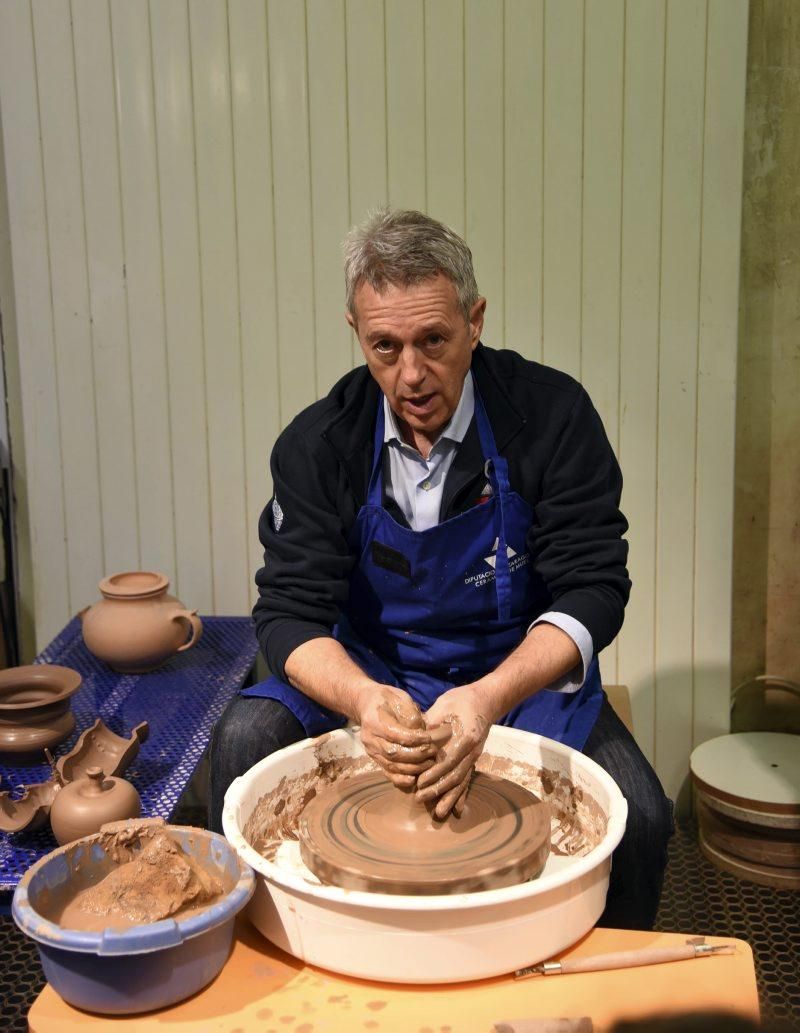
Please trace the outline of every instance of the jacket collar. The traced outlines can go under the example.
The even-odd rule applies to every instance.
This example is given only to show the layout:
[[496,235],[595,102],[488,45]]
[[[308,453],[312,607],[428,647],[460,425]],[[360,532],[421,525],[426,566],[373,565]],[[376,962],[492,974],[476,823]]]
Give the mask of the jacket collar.
[[[349,375],[334,388],[334,392],[341,392],[341,409],[323,429],[322,434],[347,467],[365,451],[371,456],[377,407],[382,398],[381,392],[365,365]],[[494,433],[497,449],[501,452],[523,427],[526,418],[513,403],[496,373],[497,352],[479,343],[473,355],[472,369]]]
[[473,356],[472,369],[492,427],[497,448],[500,453],[522,429],[526,421],[524,414],[513,403],[498,375],[497,364],[498,352],[479,343]]

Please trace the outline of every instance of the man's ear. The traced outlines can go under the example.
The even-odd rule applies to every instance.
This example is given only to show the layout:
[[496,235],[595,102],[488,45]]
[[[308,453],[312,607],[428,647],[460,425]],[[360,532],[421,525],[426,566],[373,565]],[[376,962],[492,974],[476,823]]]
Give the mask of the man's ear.
[[483,327],[486,307],[486,298],[480,297],[471,308],[469,321],[470,327],[470,340],[472,351],[476,348],[481,336]]
[[357,334],[357,324],[355,318],[349,310],[345,310],[345,317],[347,322],[354,332]]

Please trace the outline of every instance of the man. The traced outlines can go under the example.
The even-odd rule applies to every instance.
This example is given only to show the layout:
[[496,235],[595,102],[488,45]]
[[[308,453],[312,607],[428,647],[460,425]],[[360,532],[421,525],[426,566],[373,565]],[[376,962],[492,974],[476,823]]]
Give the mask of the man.
[[271,466],[275,493],[259,521],[266,563],[256,576],[260,597],[253,612],[260,644],[274,677],[233,701],[212,736],[211,824],[218,829],[224,792],[232,779],[275,748],[356,721],[366,750],[396,785],[411,786],[439,820],[462,810],[474,766],[493,722],[538,732],[582,750],[610,772],[628,799],[631,821],[615,857],[604,924],[648,929],[655,917],[671,827],[671,808],[653,771],[604,698],[596,656],[618,633],[629,592],[619,469],[589,397],[572,378],[507,351],[493,351],[480,343],[486,300],[477,293],[470,250],[453,231],[420,213],[383,210],[351,232],[346,243],[347,320],[357,335],[367,364],[342,378],[327,397],[300,413],[275,444]]

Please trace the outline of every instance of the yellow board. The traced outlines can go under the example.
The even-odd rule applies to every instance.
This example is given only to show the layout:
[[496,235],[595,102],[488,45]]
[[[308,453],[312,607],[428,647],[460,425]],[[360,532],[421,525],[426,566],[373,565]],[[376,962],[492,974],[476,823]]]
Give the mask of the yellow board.
[[[496,1023],[518,1024],[523,1019],[589,1016],[597,1033],[617,1019],[701,1009],[728,1009],[758,1020],[759,1010],[752,949],[744,941],[710,937],[708,943],[732,943],[736,949],[734,954],[624,970],[514,980],[513,975],[472,983],[429,986],[382,984],[342,977],[306,965],[273,947],[247,921],[241,920],[231,957],[216,980],[205,990],[174,1007],[141,1015],[113,1019],[85,1014],[65,1004],[47,985],[29,1011],[30,1033],[71,1033],[129,1028],[141,1033],[200,1030],[204,1033],[325,1033],[339,1031],[423,1033],[489,1033]],[[690,934],[657,933],[596,929],[560,958],[682,944]]]

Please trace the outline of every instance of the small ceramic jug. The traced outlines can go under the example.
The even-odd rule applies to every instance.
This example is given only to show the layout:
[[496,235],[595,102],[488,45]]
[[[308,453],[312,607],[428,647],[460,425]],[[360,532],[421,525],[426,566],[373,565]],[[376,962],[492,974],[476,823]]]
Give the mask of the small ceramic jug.
[[175,654],[191,648],[202,636],[202,623],[195,610],[187,610],[180,601],[167,593],[169,582],[165,575],[153,572],[137,571],[116,574],[102,580],[98,586],[104,598],[85,611],[82,617],[83,640],[89,651],[118,671],[125,673],[142,673],[153,670]]
[[125,780],[117,777],[106,777],[100,767],[89,767],[85,776],[66,785],[57,792],[50,809],[50,823],[56,839],[61,846],[98,831],[106,823],[115,820],[140,817],[141,801],[136,789]]

